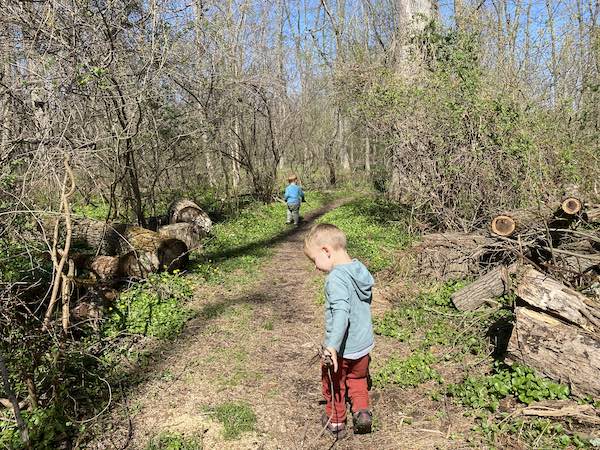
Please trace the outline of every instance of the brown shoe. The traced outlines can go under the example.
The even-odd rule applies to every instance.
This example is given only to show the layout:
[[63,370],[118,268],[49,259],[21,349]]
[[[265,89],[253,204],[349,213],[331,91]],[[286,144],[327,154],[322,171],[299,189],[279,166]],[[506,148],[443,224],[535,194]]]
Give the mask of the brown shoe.
[[359,434],[366,434],[372,432],[372,413],[368,410],[364,409],[360,410],[353,414],[353,423],[354,433]]

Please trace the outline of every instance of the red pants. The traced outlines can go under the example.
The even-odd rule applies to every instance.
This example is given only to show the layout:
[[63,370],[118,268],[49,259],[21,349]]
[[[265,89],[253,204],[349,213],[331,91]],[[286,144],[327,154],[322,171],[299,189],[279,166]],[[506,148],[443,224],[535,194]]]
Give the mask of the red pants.
[[[369,402],[368,395],[368,384],[367,380],[369,371],[370,355],[366,355],[357,360],[351,360],[338,357],[338,369],[337,373],[333,373],[333,368],[329,369],[323,365],[322,368],[322,388],[324,397],[326,401],[326,412],[332,423],[337,423],[344,422],[346,418],[346,406],[345,402],[346,392],[346,388],[352,405],[352,411],[355,412],[362,409],[368,409]],[[329,374],[330,369],[334,380],[333,381],[335,410],[333,409]]]

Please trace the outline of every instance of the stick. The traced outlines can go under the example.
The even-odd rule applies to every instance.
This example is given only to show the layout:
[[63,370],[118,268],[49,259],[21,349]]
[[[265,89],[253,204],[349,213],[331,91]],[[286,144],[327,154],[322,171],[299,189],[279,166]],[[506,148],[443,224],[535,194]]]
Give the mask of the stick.
[[27,447],[25,448],[32,449],[30,440],[27,427],[21,415],[20,407],[10,383],[8,372],[3,355],[0,352],[0,370],[2,378],[4,391],[7,395],[12,406],[15,417],[20,433],[22,442]]
[[[73,173],[69,164],[68,158],[65,158],[64,164],[65,168],[65,173],[61,197],[61,210],[64,210],[65,216],[66,236],[65,245],[59,262],[57,256],[58,231],[59,221],[56,222],[54,233],[54,238],[52,252],[52,258],[55,270],[55,275],[53,283],[53,287],[49,305],[44,318],[43,329],[48,330],[53,311],[58,298],[58,292],[61,285],[62,273],[63,268],[67,260],[71,243],[72,231],[72,227],[70,210],[69,197],[73,195],[76,187]],[[67,191],[67,182],[70,182],[70,186],[69,191]]]

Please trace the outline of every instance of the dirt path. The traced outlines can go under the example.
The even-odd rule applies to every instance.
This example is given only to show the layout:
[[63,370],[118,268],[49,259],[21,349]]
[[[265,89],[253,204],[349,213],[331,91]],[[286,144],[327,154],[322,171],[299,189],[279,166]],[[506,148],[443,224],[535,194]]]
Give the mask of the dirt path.
[[[178,432],[186,435],[203,436],[204,449],[289,449],[312,448],[359,448],[364,449],[449,448],[446,432],[437,430],[443,423],[407,429],[404,420],[407,414],[418,415],[412,406],[427,400],[406,397],[402,391],[389,390],[384,397],[375,391],[371,392],[377,420],[377,431],[371,435],[348,437],[336,443],[330,435],[320,435],[320,417],[322,410],[318,363],[309,363],[322,337],[322,306],[315,301],[321,288],[323,275],[317,273],[302,251],[303,238],[315,217],[323,213],[325,209],[312,214],[301,227],[291,233],[275,247],[275,254],[263,268],[257,280],[244,288],[227,292],[201,293],[202,313],[189,323],[184,333],[164,351],[148,376],[148,380],[128,396],[128,409],[132,424],[129,448],[145,448],[150,438],[163,431]],[[251,406],[257,417],[256,432],[243,434],[238,440],[223,440],[221,424],[210,419],[206,409],[230,401],[243,401]],[[111,443],[123,442],[127,420],[122,419],[120,425],[109,434]],[[378,340],[374,357],[389,352],[391,343]]]

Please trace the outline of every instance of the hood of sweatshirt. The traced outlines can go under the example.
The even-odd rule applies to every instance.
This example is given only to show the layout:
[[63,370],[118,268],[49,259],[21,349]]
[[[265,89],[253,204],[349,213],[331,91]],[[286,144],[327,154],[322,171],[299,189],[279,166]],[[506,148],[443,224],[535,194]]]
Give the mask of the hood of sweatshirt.
[[354,258],[352,262],[335,266],[333,270],[341,272],[350,278],[355,288],[355,291],[361,301],[370,302],[372,295],[372,288],[374,283],[374,279],[364,264]]

